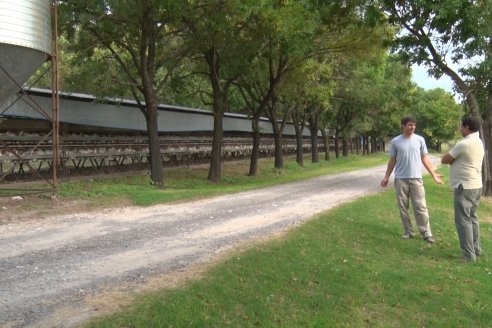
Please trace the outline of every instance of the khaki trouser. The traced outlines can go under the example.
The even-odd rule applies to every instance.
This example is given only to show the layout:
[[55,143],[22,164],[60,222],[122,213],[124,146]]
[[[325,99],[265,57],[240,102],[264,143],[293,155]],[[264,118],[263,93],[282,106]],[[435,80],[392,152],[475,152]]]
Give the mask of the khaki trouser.
[[409,234],[413,234],[413,229],[408,210],[410,201],[411,200],[418,230],[422,237],[427,237],[432,236],[431,230],[429,222],[429,217],[425,197],[425,191],[422,179],[395,179],[395,186],[400,214],[405,233]]
[[477,212],[481,196],[482,188],[474,189],[468,189],[456,188],[454,191],[454,200],[455,222],[456,227],[461,249],[464,257],[467,260],[472,261],[476,260],[476,255],[480,255],[481,249],[480,245],[479,222]]

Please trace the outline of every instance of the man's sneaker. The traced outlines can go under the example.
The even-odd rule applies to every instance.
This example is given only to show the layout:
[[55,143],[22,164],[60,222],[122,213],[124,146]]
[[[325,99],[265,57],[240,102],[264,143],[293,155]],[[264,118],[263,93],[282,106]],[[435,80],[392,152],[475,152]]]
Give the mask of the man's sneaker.
[[432,236],[426,236],[428,237],[424,237],[424,240],[429,243],[435,243],[435,241]]
[[414,237],[414,234],[412,233],[407,232],[405,233],[401,236],[403,239],[409,239]]

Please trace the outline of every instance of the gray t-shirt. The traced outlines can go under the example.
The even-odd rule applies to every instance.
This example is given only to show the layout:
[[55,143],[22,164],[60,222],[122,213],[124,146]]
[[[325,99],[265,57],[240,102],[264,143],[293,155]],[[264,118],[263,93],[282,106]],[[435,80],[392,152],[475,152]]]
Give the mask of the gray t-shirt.
[[422,173],[421,169],[422,163],[422,157],[428,153],[424,138],[413,133],[408,139],[402,134],[391,140],[389,155],[396,158],[395,174],[395,178],[405,179],[406,178],[422,178]]

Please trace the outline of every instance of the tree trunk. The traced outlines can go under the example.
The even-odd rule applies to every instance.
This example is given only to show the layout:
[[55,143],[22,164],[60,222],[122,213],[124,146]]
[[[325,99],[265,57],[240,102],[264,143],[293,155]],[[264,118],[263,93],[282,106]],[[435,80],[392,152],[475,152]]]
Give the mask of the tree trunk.
[[[486,86],[487,99],[486,103],[485,120],[485,125],[483,128],[484,132],[485,148],[485,152],[483,170],[484,171],[483,175],[484,187],[483,194],[486,196],[492,196],[492,158],[491,160],[492,152],[492,77],[489,72],[488,80]],[[488,47],[489,51],[487,54],[486,60],[490,63],[492,59],[492,54],[490,51],[492,48],[492,41],[490,37],[488,40]]]
[[303,142],[302,133],[298,136],[296,133],[296,145],[297,143],[296,150],[296,162],[297,162],[299,166],[304,166],[304,155]]
[[356,133],[355,140],[356,154],[359,155],[361,146],[361,141],[360,143],[361,137],[359,133]]
[[319,110],[314,110],[314,111],[308,120],[309,122],[309,128],[311,136],[311,147],[312,163],[319,163],[318,141],[319,121],[320,120],[319,115]]
[[204,55],[209,68],[209,76],[213,92],[214,123],[212,145],[211,160],[207,180],[217,183],[221,181],[222,147],[223,135],[223,117],[225,110],[225,106],[227,102],[227,98],[225,88],[223,89],[219,78],[220,74],[220,66],[216,58],[217,56],[215,49],[212,49],[207,52]]
[[309,127],[309,129],[311,133],[311,151],[312,163],[319,163],[318,141],[318,130],[319,130],[316,125],[314,128],[311,124]]
[[149,146],[150,163],[151,179],[155,187],[160,189],[164,187],[164,178],[160,145],[157,120],[157,112],[156,108],[148,108],[149,118],[147,123]]
[[343,136],[342,143],[343,157],[348,157],[349,153],[348,144],[348,137],[344,134]]
[[221,181],[222,144],[223,136],[223,128],[222,124],[223,112],[219,110],[214,112],[214,125],[212,143],[211,161],[207,178],[209,181],[217,183]]
[[304,166],[304,162],[303,159],[304,155],[303,150],[303,128],[299,125],[299,120],[295,111],[294,110],[291,114],[292,119],[295,132],[296,142],[296,161],[300,166]]
[[475,117],[476,117],[482,121],[482,125],[480,133],[484,143],[485,154],[484,158],[482,174],[483,184],[483,195],[488,196],[492,196],[492,182],[491,178],[492,170],[492,162],[490,158],[492,151],[492,135],[491,137],[492,129],[492,106],[490,103],[492,93],[489,89],[489,102],[487,110],[485,115],[485,119],[482,119],[480,112],[480,108],[479,103],[474,92],[468,92],[466,100],[467,103],[470,108],[470,114]]
[[274,163],[274,167],[278,169],[283,169],[284,165],[283,164],[283,145],[282,138],[283,130],[285,122],[285,117],[287,117],[287,112],[282,123],[280,123],[277,117],[277,113],[275,107],[276,100],[275,99],[267,110],[267,111],[272,128],[274,136],[275,149],[274,152],[275,156]]
[[330,159],[330,142],[328,134],[327,134],[325,129],[320,129],[322,135],[325,151],[325,161],[329,161]]
[[339,158],[340,154],[339,147],[339,131],[336,131],[335,134],[335,141],[334,139],[335,147],[335,157],[338,158]]
[[164,188],[164,174],[163,169],[158,127],[158,116],[157,112],[158,102],[154,93],[148,88],[144,94],[144,98],[146,102],[144,109],[142,106],[141,110],[146,120],[148,141],[149,145],[149,156],[150,176],[153,184],[156,188],[160,189]]
[[253,143],[253,144],[250,161],[250,166],[248,175],[251,176],[256,176],[257,174],[258,165],[259,153],[260,145],[260,141],[261,135],[260,137],[259,120],[259,115],[253,117],[252,121]]
[[363,135],[362,138],[362,152],[363,156],[366,155],[368,155],[367,137],[367,135]]
[[483,131],[483,135],[485,152],[483,170],[483,175],[484,187],[483,194],[486,196],[492,196],[492,162],[491,158],[492,152],[492,82],[489,82],[487,89],[488,93],[487,99],[485,119],[482,127]]
[[275,150],[275,154],[274,167],[278,169],[282,169],[284,168],[283,157],[283,146],[282,137],[281,133],[275,132],[274,134]]
[[484,143],[485,153],[483,167],[483,173],[482,175],[484,183],[483,182],[484,187],[483,194],[486,196],[492,196],[492,181],[490,178],[492,170],[492,162],[490,158],[490,154],[492,153],[492,141],[491,132],[492,134],[491,126],[492,122],[485,122],[483,127],[484,135]]

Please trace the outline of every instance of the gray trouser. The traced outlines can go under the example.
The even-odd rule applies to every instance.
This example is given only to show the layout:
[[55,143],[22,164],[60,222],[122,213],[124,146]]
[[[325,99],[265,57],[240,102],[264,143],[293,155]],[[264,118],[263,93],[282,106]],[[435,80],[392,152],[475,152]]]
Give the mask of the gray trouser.
[[481,251],[479,228],[479,222],[477,214],[477,210],[479,205],[482,188],[474,189],[464,189],[456,188],[454,191],[454,200],[455,222],[456,227],[461,249],[463,253],[464,259],[473,261],[476,260],[476,255],[479,255]]
[[395,179],[395,186],[402,224],[406,233],[413,234],[413,229],[408,210],[410,200],[411,200],[418,230],[420,234],[424,237],[432,236],[429,221],[429,217],[427,207],[426,205],[425,192],[422,179]]

